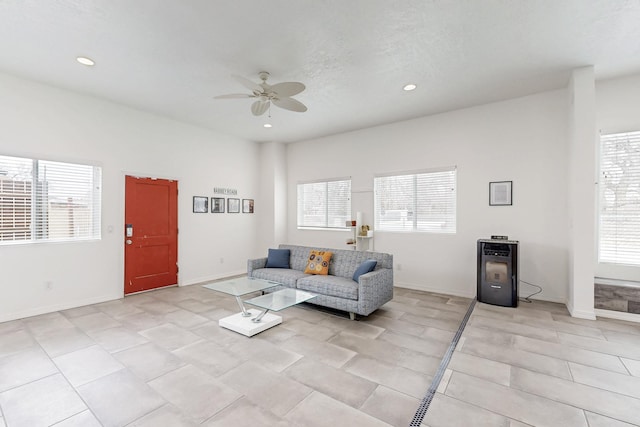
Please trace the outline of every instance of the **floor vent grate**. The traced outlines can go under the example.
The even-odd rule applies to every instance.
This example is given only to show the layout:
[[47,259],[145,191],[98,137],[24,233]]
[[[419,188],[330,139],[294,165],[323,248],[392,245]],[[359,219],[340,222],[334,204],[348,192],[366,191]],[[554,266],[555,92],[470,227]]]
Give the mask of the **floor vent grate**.
[[476,304],[475,298],[471,303],[460,325],[441,362],[429,388],[426,395],[422,400],[409,426],[412,427],[420,427],[442,378],[456,347]]

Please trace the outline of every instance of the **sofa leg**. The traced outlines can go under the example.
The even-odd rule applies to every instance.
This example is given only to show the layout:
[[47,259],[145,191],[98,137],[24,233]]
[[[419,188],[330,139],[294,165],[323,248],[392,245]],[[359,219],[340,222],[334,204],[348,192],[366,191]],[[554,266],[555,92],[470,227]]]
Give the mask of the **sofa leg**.
[[350,321],[351,320],[353,321],[356,320],[356,314],[353,312],[349,312]]

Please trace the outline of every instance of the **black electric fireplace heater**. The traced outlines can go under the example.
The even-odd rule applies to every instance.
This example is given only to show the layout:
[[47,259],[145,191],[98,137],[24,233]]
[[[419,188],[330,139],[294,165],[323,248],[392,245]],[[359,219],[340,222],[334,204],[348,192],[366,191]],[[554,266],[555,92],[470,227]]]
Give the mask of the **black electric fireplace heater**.
[[518,303],[518,241],[491,239],[478,239],[477,244],[477,301],[485,303],[508,307],[517,307]]

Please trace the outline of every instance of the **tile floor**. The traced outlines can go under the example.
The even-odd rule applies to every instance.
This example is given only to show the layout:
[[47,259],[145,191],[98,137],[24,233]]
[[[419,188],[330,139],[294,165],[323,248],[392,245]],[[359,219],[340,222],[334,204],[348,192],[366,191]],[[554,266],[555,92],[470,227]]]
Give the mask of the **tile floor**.
[[[143,426],[408,426],[468,306],[468,299],[396,288],[394,299],[373,315],[356,322],[302,305],[283,311],[284,323],[250,339],[217,326],[217,319],[239,311],[234,299],[196,285],[150,292],[113,301],[0,324],[0,427]],[[422,426],[619,426],[640,425],[640,325],[612,320],[585,321],[569,317],[563,305],[535,302],[515,309],[477,305]]]

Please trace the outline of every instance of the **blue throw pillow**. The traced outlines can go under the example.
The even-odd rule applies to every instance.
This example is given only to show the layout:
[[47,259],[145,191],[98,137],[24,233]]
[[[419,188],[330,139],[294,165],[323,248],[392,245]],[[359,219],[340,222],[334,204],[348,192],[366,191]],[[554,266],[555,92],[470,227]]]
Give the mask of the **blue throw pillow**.
[[290,263],[290,249],[268,249],[268,256],[266,266],[266,268],[281,268],[290,269],[289,261]]
[[360,276],[369,272],[373,271],[376,267],[377,261],[373,259],[368,259],[364,261],[363,261],[361,265],[357,268],[353,275],[353,280],[357,282],[358,282]]

